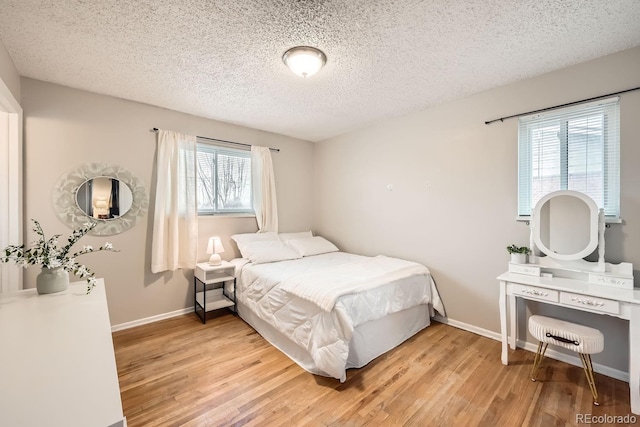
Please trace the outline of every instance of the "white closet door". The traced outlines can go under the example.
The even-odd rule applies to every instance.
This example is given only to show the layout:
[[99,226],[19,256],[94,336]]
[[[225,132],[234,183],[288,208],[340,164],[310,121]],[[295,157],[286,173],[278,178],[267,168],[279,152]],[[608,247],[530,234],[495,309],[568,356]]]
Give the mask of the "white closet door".
[[[8,91],[0,87],[0,250],[11,244],[21,244],[23,239],[22,202],[22,142],[21,131],[22,111]],[[14,264],[0,264],[0,292],[7,292],[23,289],[23,270]]]

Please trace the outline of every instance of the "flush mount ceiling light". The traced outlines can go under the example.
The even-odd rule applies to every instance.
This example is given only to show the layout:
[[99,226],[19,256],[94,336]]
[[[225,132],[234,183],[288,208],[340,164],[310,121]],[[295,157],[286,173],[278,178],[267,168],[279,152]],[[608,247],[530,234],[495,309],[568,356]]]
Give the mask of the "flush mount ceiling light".
[[296,74],[303,77],[308,77],[314,75],[323,67],[326,62],[326,57],[324,53],[318,49],[307,46],[297,46],[286,51],[283,56],[284,63]]

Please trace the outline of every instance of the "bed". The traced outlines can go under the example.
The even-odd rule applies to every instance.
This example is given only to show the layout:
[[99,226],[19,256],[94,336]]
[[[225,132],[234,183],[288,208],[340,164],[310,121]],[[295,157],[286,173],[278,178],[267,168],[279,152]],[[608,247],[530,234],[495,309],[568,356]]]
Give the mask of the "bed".
[[429,325],[435,310],[444,316],[444,309],[428,269],[420,264],[383,256],[368,257],[341,252],[327,240],[307,232],[273,235],[233,235],[244,258],[232,260],[236,267],[236,293],[238,314],[270,343],[287,355],[305,370],[314,374],[333,377],[344,383],[347,369],[362,367],[375,358],[395,347]]

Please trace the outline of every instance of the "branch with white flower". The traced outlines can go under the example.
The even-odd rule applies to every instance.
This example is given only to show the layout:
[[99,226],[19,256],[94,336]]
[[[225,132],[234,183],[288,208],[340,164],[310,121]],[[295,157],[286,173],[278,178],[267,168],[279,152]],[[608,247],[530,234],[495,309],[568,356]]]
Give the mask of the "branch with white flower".
[[67,244],[60,249],[57,245],[60,234],[55,235],[47,240],[41,226],[38,221],[32,219],[34,226],[33,231],[38,235],[38,240],[32,243],[32,247],[25,249],[25,245],[10,245],[3,249],[3,254],[0,254],[0,263],[6,263],[12,261],[25,268],[31,265],[40,265],[44,268],[61,268],[81,278],[87,278],[87,294],[95,287],[95,274],[87,268],[76,261],[76,257],[89,253],[103,251],[119,252],[114,249],[112,244],[108,242],[96,249],[89,245],[84,245],[83,249],[69,256],[69,252],[76,242],[95,227],[97,223],[89,222],[84,224],[81,228],[74,230],[67,240]]

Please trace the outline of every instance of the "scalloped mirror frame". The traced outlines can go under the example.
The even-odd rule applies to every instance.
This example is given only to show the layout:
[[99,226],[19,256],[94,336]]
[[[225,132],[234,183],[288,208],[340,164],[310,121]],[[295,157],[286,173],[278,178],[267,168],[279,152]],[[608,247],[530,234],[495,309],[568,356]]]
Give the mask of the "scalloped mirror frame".
[[[60,220],[72,229],[80,227],[88,221],[94,221],[98,225],[88,234],[102,236],[119,234],[134,227],[138,219],[146,213],[148,202],[148,196],[143,182],[129,171],[121,167],[105,163],[87,163],[60,177],[54,188],[53,197],[54,210]],[[125,214],[116,219],[107,221],[88,217],[79,207],[76,201],[76,194],[80,186],[87,180],[101,176],[115,178],[127,185],[132,192],[133,200],[131,207]]]
[[[551,258],[564,261],[579,260],[591,254],[598,247],[599,239],[598,225],[599,219],[599,211],[597,205],[593,199],[587,195],[578,191],[566,190],[561,190],[550,193],[541,198],[536,205],[533,212],[533,238],[536,245],[539,250]],[[541,238],[540,231],[541,211],[546,203],[556,197],[566,197],[568,196],[575,197],[583,201],[590,212],[589,223],[589,242],[585,248],[578,252],[573,254],[560,254],[556,253],[545,245]]]

